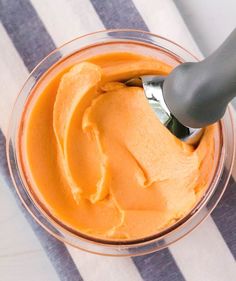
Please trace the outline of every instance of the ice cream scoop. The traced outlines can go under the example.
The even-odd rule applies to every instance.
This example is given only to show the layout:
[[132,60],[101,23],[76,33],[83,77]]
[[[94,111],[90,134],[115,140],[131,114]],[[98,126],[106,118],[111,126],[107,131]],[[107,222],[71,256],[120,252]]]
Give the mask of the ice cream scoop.
[[167,76],[158,76],[154,75],[136,77],[127,81],[126,84],[128,85],[143,86],[146,97],[153,108],[161,122],[176,136],[186,142],[192,144],[196,144],[202,135],[204,129],[203,128],[221,119],[225,112],[227,105],[236,95],[236,28],[233,31],[220,47],[212,54],[200,62],[189,62],[183,63],[178,66]]

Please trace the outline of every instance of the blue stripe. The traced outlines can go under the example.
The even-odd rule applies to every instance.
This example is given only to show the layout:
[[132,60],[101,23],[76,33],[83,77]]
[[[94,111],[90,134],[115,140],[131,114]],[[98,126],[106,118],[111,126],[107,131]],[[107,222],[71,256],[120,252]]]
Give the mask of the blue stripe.
[[125,28],[138,29],[148,31],[148,28],[138,11],[134,4],[131,0],[94,0],[90,0],[100,18],[107,29],[114,29]]
[[145,281],[179,281],[183,281],[185,280],[179,269],[174,261],[172,256],[169,250],[165,249],[158,252],[138,257],[134,257],[133,260],[140,273],[142,277]]
[[9,36],[27,68],[30,71],[47,55],[56,48],[54,43],[50,36],[47,32],[41,20],[34,9],[30,2],[25,0],[0,0],[0,19]]

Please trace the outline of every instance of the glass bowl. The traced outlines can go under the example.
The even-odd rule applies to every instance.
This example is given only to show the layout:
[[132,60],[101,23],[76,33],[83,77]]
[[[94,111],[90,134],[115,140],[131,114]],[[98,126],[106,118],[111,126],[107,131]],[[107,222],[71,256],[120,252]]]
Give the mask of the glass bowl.
[[196,57],[177,44],[162,37],[146,32],[135,30],[107,30],[86,35],[75,39],[55,50],[39,63],[31,73],[19,94],[14,106],[9,126],[7,141],[7,158],[11,176],[18,194],[25,207],[38,223],[47,231],[56,238],[77,248],[93,253],[112,256],[132,256],[145,254],[159,250],[164,248],[183,237],[199,225],[211,212],[215,207],[220,199],[226,187],[230,177],[234,161],[235,147],[235,138],[233,118],[233,111],[229,105],[223,118],[220,122],[220,138],[221,146],[219,160],[217,164],[216,171],[209,187],[200,201],[189,214],[167,229],[152,236],[141,239],[129,241],[108,241],[89,237],[83,234],[76,233],[67,228],[51,217],[49,213],[42,207],[27,187],[27,183],[22,172],[19,154],[19,136],[22,124],[22,117],[27,104],[32,97],[32,91],[41,80],[45,82],[57,72],[57,67],[63,64],[66,67],[72,65],[77,62],[98,54],[115,51],[130,51],[153,56],[173,66],[183,62],[192,61],[198,61]]

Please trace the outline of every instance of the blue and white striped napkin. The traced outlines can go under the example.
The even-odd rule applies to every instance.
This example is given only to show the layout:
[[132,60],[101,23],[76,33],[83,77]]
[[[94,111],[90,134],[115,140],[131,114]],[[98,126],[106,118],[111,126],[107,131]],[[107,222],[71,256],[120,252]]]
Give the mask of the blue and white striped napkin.
[[[223,198],[211,216],[192,233],[177,243],[162,251],[144,256],[131,258],[119,258],[103,257],[85,253],[58,241],[38,226],[26,211],[18,199],[11,182],[5,156],[5,137],[10,114],[15,98],[27,76],[37,63],[51,51],[65,42],[81,35],[103,29],[120,28],[132,28],[150,31],[168,38],[180,44],[198,56],[202,56],[178,11],[173,0],[49,0],[0,0],[0,199],[0,227],[0,281],[24,280],[28,281],[41,280],[52,281],[56,280],[69,281],[143,281],[236,281],[236,183],[232,178]],[[22,251],[23,246],[28,250]]]

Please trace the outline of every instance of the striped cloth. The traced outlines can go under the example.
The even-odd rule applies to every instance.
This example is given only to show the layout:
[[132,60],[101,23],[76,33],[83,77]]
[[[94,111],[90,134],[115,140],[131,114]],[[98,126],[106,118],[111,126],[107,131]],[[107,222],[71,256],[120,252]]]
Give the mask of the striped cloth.
[[[36,236],[47,255],[46,256],[50,262],[50,266],[54,268],[51,277],[25,280],[47,280],[77,281],[81,280],[102,281],[185,281],[236,281],[236,185],[232,177],[229,185],[221,201],[210,217],[188,236],[170,247],[159,252],[143,256],[131,258],[119,258],[103,257],[85,253],[58,241],[38,226],[26,211],[18,199],[12,184],[7,166],[5,152],[5,137],[10,114],[16,96],[28,74],[41,59],[58,46],[67,41],[81,35],[103,29],[120,28],[132,28],[146,30],[169,38],[187,48],[201,58],[201,54],[179,13],[173,1],[168,0],[54,0],[0,0],[0,157],[0,185],[10,190],[15,195],[15,200],[33,231],[32,235]],[[1,255],[0,258],[0,281],[6,281],[1,278]]]

